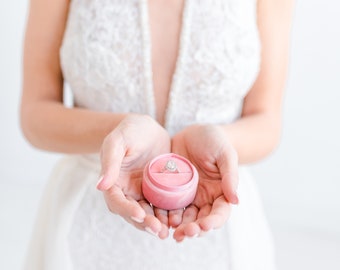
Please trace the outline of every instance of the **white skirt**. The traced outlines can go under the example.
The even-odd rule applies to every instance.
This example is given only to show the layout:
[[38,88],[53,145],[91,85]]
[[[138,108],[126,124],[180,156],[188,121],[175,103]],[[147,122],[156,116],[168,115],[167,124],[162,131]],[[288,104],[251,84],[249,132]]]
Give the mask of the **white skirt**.
[[137,230],[120,217],[109,212],[101,192],[95,189],[100,170],[98,159],[87,156],[74,155],[63,158],[56,166],[44,192],[33,233],[24,267],[25,270],[109,270],[113,269],[150,270],[202,269],[217,270],[275,270],[273,247],[271,236],[263,211],[260,198],[253,179],[244,167],[240,167],[240,183],[238,192],[240,201],[239,206],[234,206],[229,220],[221,229],[215,230],[202,237],[191,239],[186,239],[181,243],[176,243],[171,236],[165,240],[161,240],[145,232]]

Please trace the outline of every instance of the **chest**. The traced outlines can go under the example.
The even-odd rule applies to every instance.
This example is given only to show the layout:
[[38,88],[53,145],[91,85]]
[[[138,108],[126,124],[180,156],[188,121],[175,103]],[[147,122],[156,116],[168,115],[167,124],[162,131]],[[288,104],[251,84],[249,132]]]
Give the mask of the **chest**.
[[180,47],[180,39],[183,22],[183,14],[185,1],[183,0],[166,1],[148,0],[147,9],[145,13],[149,22],[150,38],[152,73],[153,86],[156,108],[156,117],[159,122],[163,123],[170,90]]
[[147,10],[147,14],[144,15],[148,17],[149,24],[146,26],[150,28],[151,50],[152,63],[156,65],[152,72],[156,72],[160,69],[165,70],[161,73],[167,73],[174,70],[174,68],[180,45],[180,35],[182,27],[183,19],[184,0],[166,1],[148,0]]
[[204,122],[214,118],[223,123],[237,114],[232,105],[240,103],[254,81],[258,72],[260,49],[256,21],[256,0],[95,0],[72,0],[61,52],[61,61],[64,78],[71,86],[76,105],[100,111],[147,113],[158,119],[163,117],[165,125],[180,122],[182,126],[188,123]]

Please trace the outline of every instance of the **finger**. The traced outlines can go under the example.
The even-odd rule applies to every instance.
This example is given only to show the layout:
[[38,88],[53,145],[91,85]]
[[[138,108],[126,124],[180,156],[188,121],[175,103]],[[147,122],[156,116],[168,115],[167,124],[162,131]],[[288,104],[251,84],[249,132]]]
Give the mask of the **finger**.
[[117,133],[113,133],[104,139],[102,148],[101,153],[101,168],[100,178],[97,184],[97,189],[102,191],[107,190],[114,185],[117,180],[118,179],[122,163],[124,157],[126,152],[125,145],[122,137]]
[[158,234],[159,238],[164,239],[168,237],[169,233],[168,216],[168,211],[163,209],[158,208],[154,208],[154,210],[155,216],[159,219],[162,224],[162,226],[161,230]]
[[130,200],[126,198],[123,192],[120,187],[114,186],[109,189],[110,190],[104,191],[104,196],[110,211],[113,213],[117,214],[125,218],[130,218],[139,223],[143,223],[146,216],[146,213],[142,207],[137,203],[137,201],[130,199]]
[[231,205],[226,200],[224,197],[225,196],[221,196],[215,200],[211,209],[210,214],[203,218],[199,220],[199,224],[200,228],[204,231],[210,231],[210,230],[219,228],[224,225],[228,218],[229,218],[231,210]]
[[238,175],[238,157],[236,151],[230,147],[221,152],[221,153],[217,159],[217,165],[219,168],[222,178],[222,188],[224,195],[229,202],[233,204],[238,204],[239,200],[237,194],[238,180],[239,182]]
[[169,213],[169,226],[175,228],[181,224],[182,223],[183,209],[178,209],[174,210],[170,210]]
[[142,223],[137,222],[131,218],[125,218],[125,220],[129,223],[133,225],[138,229],[144,231],[146,231],[154,236],[161,238],[159,239],[164,239],[168,237],[169,235],[169,229],[167,225],[161,223],[161,230],[157,233],[153,231],[150,227],[145,226],[146,223],[150,223],[150,220],[148,220],[150,216],[147,216],[146,218],[146,222],[141,224]]
[[[213,207],[209,204],[207,204],[201,208],[198,213],[197,219],[197,223],[199,224],[201,220],[208,216],[209,215],[211,211],[211,207]],[[207,232],[202,229],[201,230],[199,234],[200,237],[205,235]]]
[[162,223],[166,225],[167,227],[168,225],[168,211],[163,209],[157,208],[154,207],[154,211],[155,215],[160,221]]
[[185,237],[189,237],[190,238],[198,236],[200,232],[200,228],[198,224],[196,223],[199,210],[198,209],[195,205],[191,205],[185,209],[183,214],[182,223],[176,229],[174,233],[174,239],[178,242],[179,242],[183,241]]
[[198,214],[198,209],[195,205],[191,205],[184,210],[182,224],[187,224],[196,221]]
[[151,234],[155,236],[158,236],[162,229],[162,224],[159,219],[155,217],[154,211],[152,207],[149,203],[144,200],[140,200],[142,201],[139,201],[140,206],[143,208],[146,213],[146,217],[145,217],[143,225],[145,230]]
[[209,215],[211,211],[211,207],[212,208],[210,204],[207,204],[201,208],[200,209],[197,216],[197,219],[201,219]]
[[159,220],[162,224],[162,227],[159,233],[158,234],[159,238],[164,239],[168,237],[169,235],[169,226],[168,224],[169,220],[168,215],[168,211],[163,209],[158,208],[154,208],[155,215]]
[[185,237],[193,238],[199,235],[201,230],[199,225],[195,222],[191,222],[187,224],[182,224],[177,227],[173,235],[173,238],[178,242],[184,241]]
[[160,239],[164,239],[168,237],[169,235],[169,229],[167,225],[163,224],[162,223],[162,227],[161,230],[158,235]]
[[152,207],[149,202],[145,201],[147,200],[141,199],[143,200],[138,201],[139,205],[143,208],[147,215],[153,215],[154,217],[154,211]]

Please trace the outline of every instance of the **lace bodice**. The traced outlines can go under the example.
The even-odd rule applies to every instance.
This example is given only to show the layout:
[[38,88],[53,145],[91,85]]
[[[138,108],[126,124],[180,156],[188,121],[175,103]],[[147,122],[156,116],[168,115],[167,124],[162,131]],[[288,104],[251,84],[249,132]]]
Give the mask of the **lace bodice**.
[[[228,123],[239,117],[243,98],[253,83],[258,71],[260,49],[256,21],[256,0],[186,0],[184,9],[178,57],[175,72],[173,76],[165,119],[165,126],[171,134],[192,123]],[[63,73],[73,92],[75,105],[99,111],[144,113],[155,117],[155,105],[152,76],[150,30],[147,0],[72,0],[66,30],[61,50],[61,60]]]

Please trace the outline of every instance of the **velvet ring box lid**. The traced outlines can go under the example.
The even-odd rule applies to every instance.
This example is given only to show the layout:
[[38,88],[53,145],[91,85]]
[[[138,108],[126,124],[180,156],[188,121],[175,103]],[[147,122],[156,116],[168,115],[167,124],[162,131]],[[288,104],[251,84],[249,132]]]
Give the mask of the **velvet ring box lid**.
[[183,157],[172,153],[160,155],[149,162],[145,168],[142,186],[143,193],[145,197],[153,206],[167,210],[179,209],[188,206],[194,199],[196,194],[198,182],[198,174],[196,169],[190,161]]

